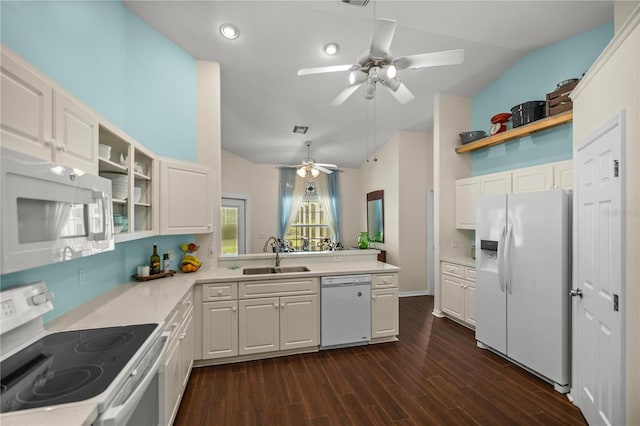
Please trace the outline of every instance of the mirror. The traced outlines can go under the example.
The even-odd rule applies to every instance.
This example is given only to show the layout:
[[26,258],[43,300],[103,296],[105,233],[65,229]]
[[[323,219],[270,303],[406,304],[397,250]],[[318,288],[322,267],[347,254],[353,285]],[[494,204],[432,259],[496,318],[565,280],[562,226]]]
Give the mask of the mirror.
[[367,193],[367,231],[371,242],[384,242],[384,190],[379,190]]

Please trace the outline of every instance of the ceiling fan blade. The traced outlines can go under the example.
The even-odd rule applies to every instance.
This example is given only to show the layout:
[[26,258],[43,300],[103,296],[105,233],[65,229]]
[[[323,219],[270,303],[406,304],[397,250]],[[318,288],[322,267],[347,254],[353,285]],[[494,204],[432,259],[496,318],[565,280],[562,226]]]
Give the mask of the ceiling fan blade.
[[320,67],[310,68],[305,68],[298,70],[297,74],[298,76],[314,74],[334,72],[348,71],[352,71],[358,69],[359,69],[359,65],[354,65],[348,64],[350,65],[341,65]]
[[363,83],[358,83],[360,84],[351,85],[346,87],[339,95],[334,98],[330,104],[332,106],[338,106],[340,105],[354,93]]
[[387,88],[392,95],[402,104],[405,104],[412,101],[415,97],[408,89],[404,84],[405,83],[401,83],[395,91],[387,86]]
[[441,51],[407,56],[396,59],[394,63],[397,69],[404,69],[406,68],[417,69],[436,66],[460,64],[464,61],[464,49],[457,49],[455,50]]
[[396,21],[389,19],[375,19],[373,29],[371,42],[370,55],[374,57],[384,58],[389,55],[390,46],[393,38],[396,26]]
[[319,166],[329,168],[338,168],[338,166],[334,164],[324,163],[314,163],[315,166]]
[[333,173],[333,171],[323,167],[316,164],[314,166],[315,170],[316,169],[327,174],[329,174]]

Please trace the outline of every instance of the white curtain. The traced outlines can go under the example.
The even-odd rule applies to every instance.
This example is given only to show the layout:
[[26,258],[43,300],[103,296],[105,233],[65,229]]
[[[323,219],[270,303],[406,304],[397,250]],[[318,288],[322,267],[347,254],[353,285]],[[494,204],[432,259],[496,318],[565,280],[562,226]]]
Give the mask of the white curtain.
[[330,190],[328,174],[322,173],[317,177],[315,179],[317,195],[328,224],[334,236],[336,242],[340,241],[339,229],[337,221],[337,213],[333,206],[333,195]]
[[284,239],[287,231],[295,219],[298,213],[300,207],[303,201],[303,197],[305,190],[305,180],[301,178],[296,175],[293,192],[291,195],[291,208],[284,227],[282,238]]

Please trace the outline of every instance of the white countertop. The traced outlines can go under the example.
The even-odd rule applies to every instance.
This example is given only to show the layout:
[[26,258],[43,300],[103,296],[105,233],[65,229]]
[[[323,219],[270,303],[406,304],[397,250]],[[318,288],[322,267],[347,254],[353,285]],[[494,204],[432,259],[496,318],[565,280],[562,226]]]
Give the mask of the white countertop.
[[[398,272],[401,268],[388,264],[375,261],[337,261],[304,264],[311,270],[307,272],[253,275],[243,275],[241,269],[214,268],[191,273],[178,273],[172,277],[140,282],[134,281],[123,284],[59,317],[47,324],[46,329],[52,332],[78,329],[93,328],[164,321],[186,293],[198,284],[210,282],[243,281],[296,278],[306,276],[321,276],[366,273]],[[30,410],[24,410],[0,415],[1,426],[63,425],[67,426],[90,425],[97,415],[97,404],[89,400],[75,403]]]
[[476,266],[476,260],[469,257],[464,257],[460,256],[462,257],[442,257],[441,256],[440,261],[442,261],[475,268]]

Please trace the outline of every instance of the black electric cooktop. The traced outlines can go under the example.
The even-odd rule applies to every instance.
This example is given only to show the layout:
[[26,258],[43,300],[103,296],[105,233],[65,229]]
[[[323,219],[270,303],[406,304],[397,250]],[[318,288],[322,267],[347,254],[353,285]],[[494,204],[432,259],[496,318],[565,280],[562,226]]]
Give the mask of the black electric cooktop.
[[1,364],[0,402],[1,413],[80,401],[91,398],[105,391],[157,326],[157,324],[142,324],[136,325],[72,331],[49,334],[5,360]]

